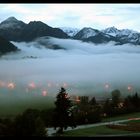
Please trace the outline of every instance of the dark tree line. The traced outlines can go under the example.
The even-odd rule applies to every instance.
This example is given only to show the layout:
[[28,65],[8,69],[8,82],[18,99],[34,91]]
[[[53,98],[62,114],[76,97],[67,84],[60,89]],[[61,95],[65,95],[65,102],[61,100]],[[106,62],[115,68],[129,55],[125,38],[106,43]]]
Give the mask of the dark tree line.
[[125,109],[126,107],[126,112],[136,112],[140,111],[140,97],[139,97],[137,92],[133,95],[129,95],[126,99],[125,97],[124,104]]
[[78,125],[94,123],[99,122],[101,121],[103,117],[107,117],[114,116],[127,113],[138,112],[140,111],[140,98],[137,92],[133,95],[130,95],[124,98],[121,98],[121,94],[119,90],[114,90],[111,92],[111,96],[112,95],[110,99],[107,99],[103,102],[98,102],[94,96],[90,101],[88,96],[81,96],[79,97],[79,101],[75,103],[72,102],[65,88],[62,87],[56,97],[55,106],[55,108],[52,108],[48,110],[28,109],[23,112],[23,113],[18,115],[13,119],[7,118],[9,119],[0,119],[0,136],[47,136],[47,132],[45,128],[50,127],[58,128],[57,132],[60,134],[63,133],[63,130],[70,126],[70,127],[74,128]]
[[45,126],[45,125],[41,117],[40,116],[40,111],[36,109],[28,109],[25,111],[20,115],[17,115],[13,120],[9,119],[1,119],[0,122],[0,136],[44,136],[46,135]]
[[120,98],[121,96],[121,94],[119,90],[114,90],[112,93],[112,98],[111,100],[107,99],[104,104],[103,107],[103,113],[106,113],[107,116],[114,116],[122,114],[137,112],[139,112],[140,110],[140,96],[139,98],[137,91],[134,95],[130,95],[122,99]]
[[92,123],[99,122],[101,121],[101,117],[100,115],[101,111],[101,107],[100,106],[96,101],[95,97],[93,97],[90,101],[88,96],[82,96],[81,95],[79,104],[77,104],[77,110],[75,112],[75,116],[76,124],[78,125]]

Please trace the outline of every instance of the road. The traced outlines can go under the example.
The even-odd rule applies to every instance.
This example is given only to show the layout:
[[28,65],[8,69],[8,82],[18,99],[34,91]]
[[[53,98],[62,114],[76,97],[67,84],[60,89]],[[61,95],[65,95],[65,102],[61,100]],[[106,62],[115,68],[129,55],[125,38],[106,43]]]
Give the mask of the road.
[[[70,127],[69,127],[65,130],[64,131],[74,130],[87,128],[99,126],[112,124],[116,124],[124,122],[127,122],[131,120],[136,120],[140,119],[140,118],[131,118],[133,119],[128,119],[113,121],[107,122],[103,122],[92,124],[80,125],[73,129]],[[54,132],[55,134],[57,130],[54,130],[54,128],[47,128],[48,132],[47,131],[48,136],[53,136]]]

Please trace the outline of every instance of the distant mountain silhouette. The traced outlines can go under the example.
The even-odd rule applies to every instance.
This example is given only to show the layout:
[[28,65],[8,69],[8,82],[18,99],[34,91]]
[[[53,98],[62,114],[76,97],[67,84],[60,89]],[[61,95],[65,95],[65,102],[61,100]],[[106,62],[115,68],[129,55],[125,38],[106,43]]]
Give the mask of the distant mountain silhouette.
[[60,29],[58,28],[53,28],[44,23],[40,21],[32,21],[28,23],[30,24],[26,24],[23,22],[18,20],[14,17],[10,17],[2,22],[1,21],[0,28],[0,35],[4,37],[4,38],[9,40],[10,41],[31,41],[37,38],[37,37],[48,36],[60,38],[68,38],[68,35]]
[[7,54],[5,53],[16,51],[19,49],[14,45],[8,41],[1,37],[0,38],[0,55]]
[[84,28],[80,30],[72,28],[66,28],[61,27],[61,29],[59,28],[54,28],[40,21],[31,21],[27,24],[22,21],[18,20],[14,17],[9,17],[9,18],[0,23],[0,35],[4,38],[10,41],[20,41],[18,42],[25,41],[32,41],[37,38],[47,36],[65,39],[66,38],[76,39],[88,42],[99,43],[106,43],[110,41],[115,41],[117,45],[118,44],[122,44],[129,43],[136,45],[140,45],[140,33],[132,30],[126,29],[118,30],[118,29],[114,27],[110,27],[103,30],[100,30],[94,29],[90,27],[84,27]]

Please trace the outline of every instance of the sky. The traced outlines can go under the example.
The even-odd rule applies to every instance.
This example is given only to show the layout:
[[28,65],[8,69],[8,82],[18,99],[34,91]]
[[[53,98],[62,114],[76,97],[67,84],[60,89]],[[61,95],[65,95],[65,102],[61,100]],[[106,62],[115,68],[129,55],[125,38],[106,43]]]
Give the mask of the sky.
[[11,16],[13,16],[20,20],[25,21],[23,22],[28,23],[31,21],[39,21],[39,20],[53,27],[72,27],[82,29],[80,28],[87,27],[91,27],[95,29],[99,29],[99,30],[114,26],[119,29],[132,29],[140,32],[140,25],[139,27],[140,19],[139,17],[140,13],[140,4],[109,4],[94,4],[96,3],[88,4],[65,4],[67,3],[61,4],[30,4],[12,4],[8,3],[10,4],[0,4],[0,22],[1,22]]

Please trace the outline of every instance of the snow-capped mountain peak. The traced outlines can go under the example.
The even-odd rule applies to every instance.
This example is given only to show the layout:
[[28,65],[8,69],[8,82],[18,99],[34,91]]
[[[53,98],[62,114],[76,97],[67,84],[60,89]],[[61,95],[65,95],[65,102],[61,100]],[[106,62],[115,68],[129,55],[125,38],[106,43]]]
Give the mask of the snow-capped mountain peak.
[[89,37],[97,35],[99,32],[98,30],[88,27],[86,27],[84,28],[78,32],[75,36],[75,38],[77,38],[78,40],[78,38],[82,39],[89,38]]
[[10,17],[8,18],[2,22],[0,24],[0,28],[22,28],[20,27],[25,25],[25,23],[19,20],[18,20],[14,17]]
[[107,29],[102,30],[103,33],[108,34],[115,37],[116,36],[118,36],[116,35],[120,33],[120,30],[119,30],[113,26],[114,27],[105,28]]
[[139,33],[133,30],[127,29],[122,29],[121,32],[122,35],[127,35],[135,33]]
[[128,29],[124,29],[120,30],[116,28],[113,26],[114,27],[105,28],[107,29],[102,30],[103,33],[108,34],[115,37],[118,36],[129,36],[129,35],[134,33],[138,33],[138,32]]
[[83,38],[88,38],[92,36],[94,36],[99,32],[97,30],[90,28],[85,27],[84,29],[83,27]]
[[72,37],[76,35],[80,30],[81,29],[69,27],[58,27],[62,30],[68,35]]

